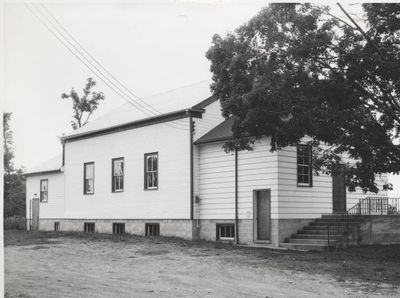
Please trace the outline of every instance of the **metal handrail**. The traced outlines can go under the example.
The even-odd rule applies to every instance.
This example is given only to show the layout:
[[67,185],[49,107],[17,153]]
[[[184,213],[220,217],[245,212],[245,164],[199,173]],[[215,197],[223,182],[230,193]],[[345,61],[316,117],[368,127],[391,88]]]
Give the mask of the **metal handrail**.
[[396,198],[382,197],[374,196],[376,197],[368,197],[360,200],[357,204],[350,208],[343,214],[337,216],[337,222],[329,223],[327,224],[328,228],[328,245],[330,245],[332,241],[334,236],[339,235],[345,235],[349,233],[350,229],[359,224],[359,221],[353,221],[355,216],[376,215],[395,215],[400,216],[400,198]]

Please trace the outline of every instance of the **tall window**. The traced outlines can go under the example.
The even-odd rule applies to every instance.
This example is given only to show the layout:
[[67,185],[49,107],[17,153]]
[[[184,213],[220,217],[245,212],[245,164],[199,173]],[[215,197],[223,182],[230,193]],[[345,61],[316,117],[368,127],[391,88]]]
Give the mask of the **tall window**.
[[48,179],[41,179],[40,182],[40,202],[48,202]]
[[124,158],[114,158],[116,159],[112,159],[112,191],[115,192],[122,192],[124,187]]
[[84,194],[94,194],[94,162],[84,163]]
[[145,189],[157,189],[158,187],[158,153],[147,153],[149,154],[145,154]]
[[297,148],[297,184],[300,186],[312,186],[312,147],[307,145],[298,145]]

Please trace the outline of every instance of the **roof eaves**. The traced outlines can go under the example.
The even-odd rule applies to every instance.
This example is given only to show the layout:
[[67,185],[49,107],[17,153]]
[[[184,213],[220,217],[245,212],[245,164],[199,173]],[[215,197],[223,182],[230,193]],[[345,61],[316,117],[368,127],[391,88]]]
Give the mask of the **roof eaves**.
[[194,142],[195,145],[199,145],[212,143],[226,141],[230,139],[230,137],[222,137],[218,138],[210,139],[206,140],[202,140],[200,139]]
[[218,100],[216,96],[213,95],[204,100],[193,106],[192,108],[199,108],[204,109],[205,107]]
[[189,108],[187,109],[180,110],[158,115],[156,116],[121,124],[116,125],[100,129],[85,132],[63,137],[61,139],[63,142],[97,136],[99,135],[108,134],[120,131],[156,124],[188,117],[202,118],[202,114],[206,111],[201,108]]
[[23,176],[28,177],[28,176],[41,175],[55,173],[63,172],[62,171],[59,167],[59,169],[47,170],[42,171],[30,172],[23,174]]

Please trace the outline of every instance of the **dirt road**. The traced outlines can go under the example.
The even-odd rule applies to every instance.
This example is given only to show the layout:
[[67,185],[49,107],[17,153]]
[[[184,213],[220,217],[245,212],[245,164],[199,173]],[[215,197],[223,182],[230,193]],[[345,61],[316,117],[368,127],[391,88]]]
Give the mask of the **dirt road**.
[[239,248],[219,244],[200,242],[196,243],[173,239],[102,235],[39,233],[30,234],[25,232],[12,231],[5,234],[5,285],[7,297],[258,297],[342,297],[347,296],[360,297],[373,296],[400,297],[400,246],[391,248],[394,252],[381,253],[381,259],[376,259],[376,253],[369,248],[359,251],[327,253],[304,253],[261,249]]

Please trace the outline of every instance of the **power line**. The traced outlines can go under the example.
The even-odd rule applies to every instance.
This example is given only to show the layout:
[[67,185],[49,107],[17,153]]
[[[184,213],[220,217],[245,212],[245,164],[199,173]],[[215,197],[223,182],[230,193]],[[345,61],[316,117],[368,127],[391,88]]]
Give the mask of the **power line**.
[[111,73],[95,58],[81,45],[65,27],[61,24],[47,8],[46,6],[41,3],[38,4],[44,8],[44,9],[48,14],[62,29],[82,50],[94,61],[109,75],[122,87],[129,93],[133,96],[138,100],[148,107],[153,110],[157,113],[161,113],[161,112],[141,99],[139,96],[134,93],[122,83]]
[[[134,107],[140,111],[148,116],[156,116],[154,112],[150,111],[138,103],[134,100],[116,85],[108,78],[79,51],[57,28],[47,17],[43,15],[39,9],[35,7],[39,14],[44,16],[48,23],[50,23],[55,30],[61,35],[63,39],[60,38],[54,30],[50,28],[46,22],[26,3],[24,4],[38,20],[56,37],[58,41],[62,43],[67,49],[70,52],[105,84],[117,94]],[[82,57],[82,58],[77,55],[64,41],[64,40],[72,46]],[[172,126],[172,123],[164,123],[177,129],[189,130],[186,128]],[[182,123],[174,123],[176,126]],[[91,66],[87,65],[88,62]],[[129,99],[125,98],[128,97]]]

